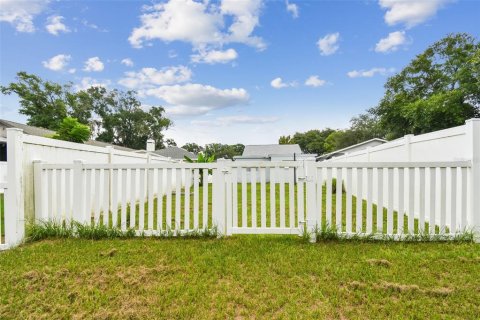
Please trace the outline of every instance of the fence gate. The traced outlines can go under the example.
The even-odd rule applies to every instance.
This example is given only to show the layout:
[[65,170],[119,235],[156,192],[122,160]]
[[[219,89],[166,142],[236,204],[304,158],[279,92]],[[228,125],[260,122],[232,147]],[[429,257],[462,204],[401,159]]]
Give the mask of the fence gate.
[[225,179],[226,183],[226,202],[227,234],[298,234],[302,232],[306,217],[306,181],[305,168],[303,162],[296,161],[268,162],[236,161],[227,163]]

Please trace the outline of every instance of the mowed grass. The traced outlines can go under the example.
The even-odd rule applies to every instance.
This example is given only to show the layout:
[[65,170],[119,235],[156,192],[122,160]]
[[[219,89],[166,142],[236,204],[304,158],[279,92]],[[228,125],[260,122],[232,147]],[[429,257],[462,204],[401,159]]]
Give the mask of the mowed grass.
[[[171,199],[171,220],[167,222],[167,197],[163,195],[162,204],[162,230],[168,228],[172,229],[189,230],[195,229],[194,222],[194,195],[192,186],[189,195],[189,224],[186,226],[186,202],[185,189],[181,189],[179,196],[172,192]],[[252,197],[252,183],[246,184],[246,205],[244,209],[242,199],[243,195],[242,184],[238,183],[237,188],[237,202],[235,206],[237,211],[237,226],[252,228],[255,221],[258,228],[262,225],[261,195],[261,183],[255,185],[256,197]],[[294,200],[291,204],[290,186],[285,183],[283,191],[283,198],[285,202],[284,227],[298,227],[299,202],[303,200],[303,219],[306,215],[306,185],[303,186],[303,197],[299,196],[298,184],[294,185],[293,192]],[[266,214],[265,219],[267,227],[281,227],[282,220],[281,215],[281,189],[278,183],[275,187],[275,208],[271,208],[271,200],[270,183],[265,183],[265,208]],[[361,232],[367,233],[367,201],[352,196],[352,230],[347,230],[346,225],[347,215],[346,211],[347,195],[343,191],[342,196],[342,230],[337,231],[352,232],[357,230],[357,201],[362,201],[362,211]],[[318,216],[321,217],[321,225],[328,225],[333,226],[337,225],[336,216],[336,209],[337,199],[335,186],[332,191],[331,212],[331,220],[327,220],[327,204],[326,189],[325,184],[322,189],[322,210],[317,211]],[[199,189],[199,201],[198,230],[207,227],[212,227],[212,184],[208,185],[207,224],[203,224],[204,217],[203,185]],[[140,203],[135,205],[135,219],[131,219],[131,206],[127,204],[126,212],[127,226],[139,228]],[[409,217],[405,214],[403,226],[398,225],[398,213],[393,211],[393,233],[403,232],[407,233]],[[419,229],[418,220],[413,218],[414,234],[428,233],[429,227],[428,221]],[[372,232],[377,234],[377,214],[379,210],[376,204],[372,204]],[[158,214],[157,216],[158,199],[155,198],[152,205],[153,229],[157,229]],[[382,214],[382,233],[386,234],[388,217],[385,206],[380,214]],[[144,205],[144,229],[148,228],[148,205],[146,199]],[[121,208],[117,213],[117,227],[121,227]],[[112,214],[109,212],[109,226],[112,226]],[[293,220],[290,216],[290,206],[294,211]],[[274,211],[275,223],[272,225],[272,211]],[[179,214],[175,215],[177,207],[181,208]],[[440,227],[436,226],[436,234],[440,233]],[[176,205],[178,197],[181,206]],[[256,210],[251,210],[254,202]],[[246,219],[243,218],[246,211]],[[103,213],[101,220],[103,222]]]
[[307,243],[297,236],[236,236],[220,239],[189,239],[177,238],[160,240],[150,238],[92,241],[77,239],[41,241],[0,253],[0,319],[243,319],[247,318],[282,319],[477,319],[480,314],[480,248],[478,244],[466,243],[415,243],[336,241],[313,244]]

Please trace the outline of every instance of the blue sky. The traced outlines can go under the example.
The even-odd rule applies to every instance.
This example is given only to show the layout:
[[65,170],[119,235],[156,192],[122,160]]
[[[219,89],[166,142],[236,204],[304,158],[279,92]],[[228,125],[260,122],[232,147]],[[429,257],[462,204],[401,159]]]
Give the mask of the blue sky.
[[[194,142],[202,144],[213,142],[255,144],[277,142],[279,136],[316,128],[346,128],[352,117],[376,105],[383,93],[383,85],[388,77],[403,68],[413,57],[435,41],[453,32],[467,32],[478,38],[480,30],[480,1],[418,0],[340,1],[293,1],[230,0],[216,1],[176,0],[147,2],[135,1],[24,1],[0,0],[0,84],[5,85],[14,80],[16,72],[23,70],[57,82],[73,82],[78,90],[93,85],[136,90],[146,108],[152,105],[163,105],[175,125],[165,134],[179,143]],[[18,111],[18,99],[14,96],[1,96],[0,117],[22,122],[27,121]]]

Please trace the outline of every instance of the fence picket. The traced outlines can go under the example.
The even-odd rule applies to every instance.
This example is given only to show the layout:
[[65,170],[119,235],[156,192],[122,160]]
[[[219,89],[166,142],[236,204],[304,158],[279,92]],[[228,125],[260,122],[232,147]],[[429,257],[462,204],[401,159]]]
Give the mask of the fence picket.
[[121,186],[122,188],[122,195],[121,214],[121,228],[124,232],[127,228],[127,173],[128,169],[120,169],[122,178]]
[[103,170],[103,201],[103,211],[102,209],[103,215],[102,214],[103,220],[103,224],[108,227],[110,224],[109,220],[110,213],[109,215],[110,201],[110,195],[111,197],[110,191],[111,187],[110,182],[110,170],[104,169]]
[[164,180],[165,182],[164,176],[165,170],[163,169],[158,169],[157,172],[157,185],[158,183],[157,192],[157,228],[158,232],[164,230],[163,225],[163,211],[164,187]]
[[190,230],[190,195],[191,175],[191,170],[186,168],[185,173],[185,185],[184,210],[184,229],[186,230]]
[[251,177],[251,224],[252,228],[256,228],[257,226],[257,203],[256,182],[256,168],[251,168],[251,173],[250,171]]
[[176,231],[181,230],[181,191],[182,173],[181,169],[176,168],[178,169],[173,170],[175,171],[175,220],[174,227]]
[[440,200],[441,198],[440,205],[440,233],[446,233],[446,211],[447,207],[446,196],[447,184],[446,177],[446,168],[440,168]]
[[429,173],[429,200],[430,198],[428,213],[429,211],[429,231],[432,235],[436,233],[436,205],[435,207],[436,201],[436,168],[434,168],[430,167],[428,171]]
[[270,227],[275,229],[276,225],[276,180],[275,178],[276,172],[275,168],[271,167],[269,172],[270,178]]
[[[356,231],[357,233],[361,233],[363,229],[363,199],[364,195],[363,184],[363,170],[362,168],[358,168],[356,169],[357,179],[357,188],[356,209]],[[371,222],[371,218],[370,216],[370,220]]]
[[[373,229],[373,204],[372,200],[373,194],[373,169],[367,167],[366,171],[367,179],[366,200],[366,227],[365,229],[367,234],[371,234]],[[357,224],[357,232],[361,232],[362,228],[361,227],[361,223],[359,229]]]
[[194,221],[193,228],[195,229],[199,229],[199,180],[200,178],[199,169],[194,169],[193,174],[194,180],[193,184],[194,198],[194,202],[193,217]]
[[352,207],[352,169],[347,167],[346,172],[346,177],[345,181],[346,189],[346,232],[349,233],[353,232],[352,227],[352,218],[353,214]]
[[209,173],[208,169],[203,169],[203,207],[202,224],[202,228],[204,229],[208,228],[209,207],[209,184],[208,179]]
[[387,168],[387,177],[388,181],[387,194],[388,203],[387,208],[387,234],[392,236],[393,232],[393,228],[394,224],[393,217],[394,195],[393,188],[393,182],[394,172],[393,168]]
[[341,232],[342,230],[342,199],[343,177],[343,169],[341,168],[337,168],[336,171],[336,206],[335,215],[336,226],[337,230]]
[[101,200],[101,170],[92,170],[94,175],[95,186],[93,199],[94,213],[94,222],[96,225],[100,223]]
[[377,171],[377,228],[376,226],[377,233],[383,233],[383,218],[384,214],[383,207],[383,196],[384,192],[383,185],[383,168],[378,168]]
[[461,216],[461,221],[460,225],[461,231],[464,231],[467,226],[467,216],[468,208],[467,197],[468,193],[467,182],[467,169],[465,168],[461,168],[461,210],[460,208]]
[[414,207],[415,199],[415,172],[414,168],[408,168],[408,222],[408,233],[413,234],[414,232],[414,211],[415,205]]
[[326,168],[326,217],[326,221],[329,227],[332,227],[332,169],[330,168]]
[[244,228],[248,226],[247,223],[247,172],[245,168],[242,168],[242,227],[244,227]]
[[238,227],[238,179],[239,179],[238,175],[239,169],[237,168],[233,168],[232,171],[232,204],[233,213],[232,222],[232,226],[234,227]]
[[119,171],[121,170],[117,170],[113,169],[111,172],[112,176],[111,195],[110,209],[112,217],[112,227],[117,228],[118,226],[118,189],[120,184],[118,180],[119,176]]
[[[317,208],[318,222],[319,228],[322,228],[323,224],[323,182],[324,184],[323,175],[323,169],[321,168],[316,168],[317,190]],[[290,201],[291,205],[293,205],[293,201],[291,197]],[[293,181],[293,176],[292,179]]]
[[280,226],[281,228],[285,228],[286,223],[285,225],[286,216],[285,218],[286,213],[285,208],[285,169],[281,167],[280,166],[277,170],[278,174],[278,178],[280,183],[279,185],[280,199],[280,205],[279,203],[280,211]]
[[266,178],[266,172],[265,168],[260,168],[260,175],[261,191],[260,189],[261,195],[261,226],[262,228],[266,228]]
[[140,231],[144,231],[144,226],[145,226],[144,222],[145,218],[145,185],[146,181],[145,177],[146,173],[147,170],[143,169],[140,169],[139,172],[139,229]]
[[298,168],[298,177],[297,188],[298,190],[297,195],[298,217],[298,222],[303,221],[301,222],[305,223],[305,198],[304,191],[305,171],[303,166]]
[[145,172],[147,172],[147,192],[148,196],[147,201],[148,205],[147,206],[148,217],[147,224],[147,229],[149,230],[153,230],[154,228],[154,216],[153,212],[154,208],[154,171],[153,169],[149,169]]
[[403,234],[405,230],[404,229],[404,204],[405,199],[404,194],[405,188],[404,181],[405,173],[403,168],[399,168],[398,171],[398,184],[399,192],[398,197],[397,226],[397,234]]
[[295,218],[295,172],[296,168],[289,168],[289,182],[288,180],[289,186],[289,227],[292,228],[298,227]]
[[422,167],[420,168],[419,169],[419,187],[420,185],[419,192],[419,212],[418,225],[418,229],[419,233],[423,233],[426,231],[425,228],[425,218],[426,214],[425,212],[426,204],[426,200],[425,193],[426,195],[425,173],[426,169]]
[[175,170],[173,169],[167,169],[165,170],[166,174],[166,223],[166,229],[169,230],[173,229],[175,227],[172,223],[172,173],[173,175],[172,170]]
[[449,195],[450,193],[450,215],[449,213],[450,219],[450,223],[449,227],[450,233],[454,233],[453,234],[457,232],[456,210],[457,204],[457,168],[453,167],[451,168],[450,169],[450,187],[451,189]]

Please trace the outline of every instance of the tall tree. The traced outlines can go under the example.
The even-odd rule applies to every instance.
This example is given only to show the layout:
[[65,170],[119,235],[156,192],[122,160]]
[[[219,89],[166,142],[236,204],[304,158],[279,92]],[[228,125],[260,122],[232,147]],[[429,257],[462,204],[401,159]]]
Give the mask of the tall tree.
[[186,150],[195,154],[198,154],[204,150],[205,149],[201,146],[195,143],[187,143],[181,147]]
[[91,122],[98,140],[126,147],[137,149],[141,149],[145,148],[146,142],[149,138],[155,140],[157,150],[164,148],[164,137],[162,132],[171,126],[172,122],[166,118],[162,107],[152,107],[147,111],[143,110],[141,102],[138,100],[134,91],[129,91],[125,92],[116,90],[111,90],[101,87],[93,87],[87,90],[92,105],[92,109],[98,117]]
[[336,131],[328,128],[323,130],[310,130],[306,132],[302,133],[299,132],[295,133],[292,139],[293,143],[299,144],[300,147],[304,153],[309,153],[322,154],[326,152],[325,147],[325,140],[331,133]]
[[403,70],[388,80],[385,86],[385,94],[377,107],[371,110],[372,114],[379,117],[380,125],[386,132],[389,139],[396,138],[410,133],[419,134],[451,127],[463,124],[466,119],[480,116],[480,91],[479,80],[480,66],[478,60],[480,45],[478,41],[470,35],[461,33],[462,34],[452,34],[435,43],[413,59]]
[[285,135],[287,136],[280,136],[278,143],[282,145],[283,144],[293,144],[293,141],[290,135]]
[[85,104],[72,89],[72,84],[70,83],[63,85],[48,81],[46,81],[35,75],[23,71],[17,73],[17,82],[13,82],[6,86],[0,86],[1,93],[8,95],[13,93],[17,94],[20,99],[20,108],[19,113],[23,114],[27,116],[27,124],[53,130],[57,130],[65,117],[70,116],[77,118],[82,123],[87,124],[90,116],[89,112],[85,110]]

